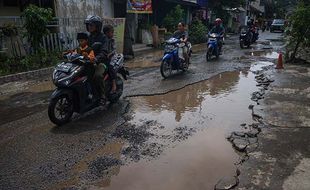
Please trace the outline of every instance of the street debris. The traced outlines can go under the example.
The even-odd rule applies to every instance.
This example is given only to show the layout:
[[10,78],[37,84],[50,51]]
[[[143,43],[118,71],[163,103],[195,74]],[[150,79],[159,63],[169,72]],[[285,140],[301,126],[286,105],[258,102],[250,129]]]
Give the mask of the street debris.
[[106,175],[111,167],[118,166],[122,164],[121,160],[115,158],[111,156],[102,156],[104,157],[99,157],[95,160],[90,163],[88,167],[89,170],[91,175],[94,177],[92,178],[101,178]]
[[220,180],[218,182],[215,186],[214,190],[228,190],[232,189],[237,186],[239,182],[238,177],[234,176],[232,177],[224,177]]

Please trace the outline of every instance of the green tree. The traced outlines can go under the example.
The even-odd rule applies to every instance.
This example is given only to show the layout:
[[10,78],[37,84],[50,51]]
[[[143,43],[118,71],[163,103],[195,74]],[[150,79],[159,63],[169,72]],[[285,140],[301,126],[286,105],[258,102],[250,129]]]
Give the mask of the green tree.
[[285,18],[286,14],[287,14],[289,9],[295,7],[297,4],[297,0],[277,0],[273,1],[269,0],[270,1],[265,1],[265,16],[268,18],[274,18],[274,14],[276,14],[276,17],[279,18]]
[[31,45],[35,51],[38,50],[43,36],[49,33],[49,32],[46,26],[48,22],[52,20],[52,9],[48,8],[48,9],[38,7],[34,5],[30,5],[23,11],[22,16],[23,20],[24,18],[24,27],[26,30],[25,36],[31,44]]
[[299,47],[303,46],[308,47],[310,46],[310,5],[302,2],[300,2],[295,10],[289,20],[290,22],[291,28],[289,34],[289,45],[293,47],[292,53],[290,57],[291,60],[294,60],[296,56],[297,50],[298,52]]
[[224,9],[227,8],[234,8],[239,7],[243,5],[245,5],[245,0],[209,0],[208,3],[208,4],[210,8],[216,16],[223,19],[224,23],[226,23],[228,19],[229,15],[229,13]]
[[205,42],[206,38],[206,35],[208,31],[206,26],[199,20],[195,21],[194,20],[190,26],[189,34],[190,40],[193,44],[195,44]]
[[182,9],[180,5],[178,5],[168,13],[165,17],[163,21],[163,25],[166,27],[169,32],[173,32],[178,23],[183,21],[184,19],[184,10]]

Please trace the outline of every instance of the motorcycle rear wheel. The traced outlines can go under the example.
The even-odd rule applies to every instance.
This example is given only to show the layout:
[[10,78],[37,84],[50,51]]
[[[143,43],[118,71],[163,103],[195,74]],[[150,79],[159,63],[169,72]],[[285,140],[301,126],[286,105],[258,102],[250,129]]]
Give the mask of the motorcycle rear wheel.
[[112,103],[116,103],[119,100],[123,93],[123,81],[121,77],[119,76],[117,76],[116,81],[117,89],[116,93],[112,94],[110,93],[112,88],[112,86],[111,82],[109,82],[108,87],[106,90],[107,94],[106,95],[107,99]]
[[[73,102],[71,98],[69,96],[65,95],[63,95],[56,97],[57,98],[51,100],[48,107],[48,115],[50,120],[55,124],[59,126],[63,125],[69,122],[73,114],[74,110]],[[56,113],[59,112],[59,114]]]

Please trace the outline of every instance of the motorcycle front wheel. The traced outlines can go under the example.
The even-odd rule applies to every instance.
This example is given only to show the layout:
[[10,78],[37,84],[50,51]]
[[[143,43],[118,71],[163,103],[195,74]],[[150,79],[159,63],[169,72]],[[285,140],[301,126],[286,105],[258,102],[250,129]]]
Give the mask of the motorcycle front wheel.
[[172,70],[172,66],[167,60],[163,60],[165,61],[162,61],[160,68],[160,71],[163,78],[168,78],[171,74]]
[[61,95],[51,100],[48,107],[48,114],[50,121],[59,126],[63,125],[69,122],[72,116],[74,111],[73,102],[71,98],[70,99],[68,95]]
[[217,59],[219,59],[220,53],[219,47],[218,49],[217,47],[216,58]]
[[243,49],[244,49],[244,41],[242,40],[240,40],[240,48]]
[[206,60],[209,61],[211,60],[212,56],[212,50],[213,49],[209,48],[207,50],[206,56]]

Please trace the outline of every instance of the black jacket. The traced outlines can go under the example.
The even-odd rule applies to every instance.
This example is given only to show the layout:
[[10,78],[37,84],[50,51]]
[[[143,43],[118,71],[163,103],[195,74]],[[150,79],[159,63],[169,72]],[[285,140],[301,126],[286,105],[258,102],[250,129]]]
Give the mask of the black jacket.
[[104,49],[104,45],[106,42],[106,38],[104,34],[100,32],[101,33],[96,33],[90,34],[89,39],[89,43],[90,47],[96,42],[101,42],[102,44],[101,48],[98,49],[94,49],[94,51],[97,63],[98,62],[104,62],[106,60],[107,56],[107,55]]

